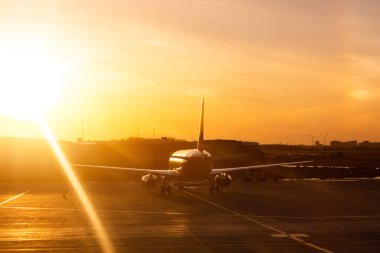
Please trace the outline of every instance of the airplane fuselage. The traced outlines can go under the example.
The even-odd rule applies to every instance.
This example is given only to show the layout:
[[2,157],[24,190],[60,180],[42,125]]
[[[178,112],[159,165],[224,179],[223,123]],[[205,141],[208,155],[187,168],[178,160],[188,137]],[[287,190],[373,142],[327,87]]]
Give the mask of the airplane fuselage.
[[180,175],[180,181],[192,181],[209,180],[210,176],[213,166],[211,154],[204,150],[192,149],[187,150],[179,150],[172,154],[169,160],[169,169],[173,169],[179,171]]

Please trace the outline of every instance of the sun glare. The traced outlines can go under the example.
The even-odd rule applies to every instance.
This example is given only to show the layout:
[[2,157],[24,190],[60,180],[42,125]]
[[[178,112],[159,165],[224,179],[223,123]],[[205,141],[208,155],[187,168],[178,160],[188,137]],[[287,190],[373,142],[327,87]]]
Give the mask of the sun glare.
[[24,40],[24,43],[15,43],[9,46],[2,46],[0,49],[0,67],[1,71],[0,80],[0,113],[20,119],[34,119],[43,114],[55,103],[59,95],[60,89],[63,82],[63,67],[54,59],[47,54],[40,46],[36,46]]
[[50,56],[39,41],[25,39],[20,42],[5,46],[0,43],[0,113],[20,119],[27,120],[33,120],[38,123],[46,139],[50,145],[85,209],[98,237],[101,246],[104,252],[109,253],[114,253],[112,245],[88,197],[52,133],[44,119],[44,113],[57,101],[63,81],[64,65]]
[[37,121],[45,137],[60,163],[62,168],[66,174],[69,179],[87,214],[94,228],[104,253],[115,253],[111,242],[96,212],[80,182],[74,172],[68,161],[55,138],[53,134],[47,124],[43,118],[39,118]]

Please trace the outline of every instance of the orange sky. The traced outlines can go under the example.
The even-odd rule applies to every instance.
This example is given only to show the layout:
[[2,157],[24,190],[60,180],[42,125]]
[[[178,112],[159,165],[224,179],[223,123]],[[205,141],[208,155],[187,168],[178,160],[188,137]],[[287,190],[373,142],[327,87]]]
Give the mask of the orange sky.
[[[255,1],[205,0],[193,1],[88,1],[0,1],[0,54],[13,44],[36,42],[44,53],[66,68],[58,101],[47,113],[48,121],[58,139],[73,140],[81,134],[81,119],[85,121],[85,137],[92,139],[118,139],[136,135],[139,127],[141,137],[153,137],[153,127],[159,136],[170,136],[192,140],[197,138],[200,102],[202,97],[206,97],[206,138],[219,138],[258,141],[262,143],[286,143],[288,136],[292,144],[310,143],[309,133],[321,140],[321,133],[328,133],[328,139],[380,141],[380,50],[379,15],[380,1]],[[6,116],[0,116],[0,136],[40,137],[39,131],[33,122],[20,121]]]

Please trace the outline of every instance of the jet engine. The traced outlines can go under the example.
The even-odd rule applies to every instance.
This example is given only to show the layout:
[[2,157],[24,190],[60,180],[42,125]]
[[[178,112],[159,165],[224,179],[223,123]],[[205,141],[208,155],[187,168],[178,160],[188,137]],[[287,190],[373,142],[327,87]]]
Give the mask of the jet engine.
[[214,179],[216,185],[223,188],[229,186],[231,184],[232,180],[231,176],[229,174],[225,173],[219,173],[221,174],[217,174]]
[[156,176],[151,174],[147,174],[143,176],[141,180],[142,181],[142,185],[147,188],[150,189],[154,188],[154,186],[155,188],[158,182],[159,182],[159,178]]

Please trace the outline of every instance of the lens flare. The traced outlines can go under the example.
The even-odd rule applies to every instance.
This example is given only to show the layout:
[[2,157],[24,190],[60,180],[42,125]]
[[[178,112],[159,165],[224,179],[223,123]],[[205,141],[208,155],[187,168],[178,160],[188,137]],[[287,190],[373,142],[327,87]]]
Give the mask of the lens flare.
[[44,118],[39,118],[37,121],[44,135],[56,156],[65,172],[70,181],[82,204],[85,209],[88,216],[94,228],[102,248],[105,253],[115,253],[112,244],[106,233],[104,228],[99,219],[88,197],[65,156],[59,145],[47,124]]
[[105,253],[113,253],[114,249],[89,199],[50,129],[43,116],[55,103],[57,100],[64,82],[66,69],[65,64],[57,59],[51,56],[51,51],[48,50],[49,46],[45,37],[34,37],[23,36],[10,39],[11,43],[0,43],[0,113],[9,116],[22,120],[33,120],[37,122],[67,176],[82,204],[90,220],[95,231],[101,247]]

